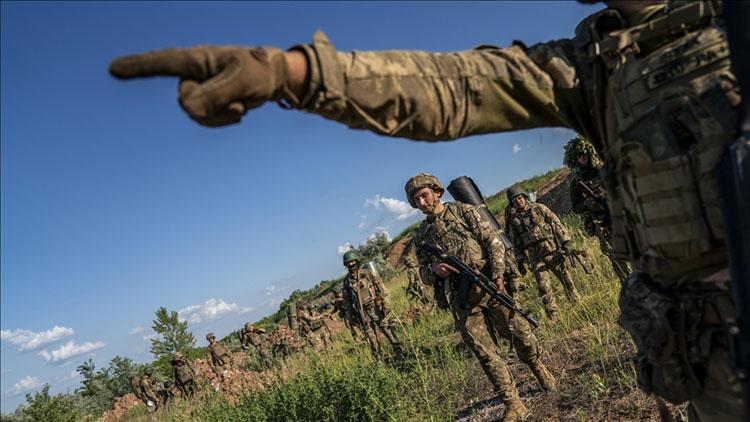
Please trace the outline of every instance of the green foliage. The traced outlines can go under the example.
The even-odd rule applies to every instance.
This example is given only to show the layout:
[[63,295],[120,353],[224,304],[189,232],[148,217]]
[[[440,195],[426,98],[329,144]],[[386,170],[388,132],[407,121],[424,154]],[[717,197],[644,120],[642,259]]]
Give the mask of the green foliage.
[[192,333],[189,332],[187,321],[180,321],[176,311],[169,312],[165,307],[160,307],[156,312],[156,317],[153,321],[152,330],[162,338],[158,337],[151,339],[151,353],[158,359],[172,354],[179,351],[184,352],[195,347],[195,339]]
[[131,378],[143,370],[144,365],[135,364],[131,359],[115,356],[106,367],[97,371],[91,358],[79,366],[76,371],[82,376],[81,386],[75,392],[82,398],[81,402],[82,408],[86,414],[100,415],[111,407],[117,398],[131,392]]
[[15,420],[23,421],[46,422],[60,422],[75,421],[79,419],[82,415],[76,408],[75,398],[70,395],[59,394],[52,396],[49,394],[50,384],[45,384],[41,391],[26,394],[26,404],[19,406],[15,414]]

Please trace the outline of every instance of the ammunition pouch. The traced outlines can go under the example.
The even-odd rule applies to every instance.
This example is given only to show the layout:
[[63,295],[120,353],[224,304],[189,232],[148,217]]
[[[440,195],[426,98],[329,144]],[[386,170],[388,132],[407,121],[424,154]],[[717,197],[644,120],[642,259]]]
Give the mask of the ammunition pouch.
[[631,336],[637,347],[636,362],[637,381],[640,388],[647,393],[654,393],[674,403],[680,403],[696,397],[702,392],[700,369],[696,369],[696,364],[704,363],[707,353],[700,353],[698,328],[702,315],[702,300],[699,294],[679,293],[662,288],[643,273],[633,273],[622,286],[619,301],[621,312],[618,322]]

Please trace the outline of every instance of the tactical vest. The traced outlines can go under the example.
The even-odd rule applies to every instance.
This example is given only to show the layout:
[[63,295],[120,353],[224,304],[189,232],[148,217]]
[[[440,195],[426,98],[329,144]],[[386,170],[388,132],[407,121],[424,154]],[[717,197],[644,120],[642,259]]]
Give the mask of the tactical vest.
[[193,379],[193,375],[190,369],[187,364],[183,363],[179,365],[175,365],[175,369],[174,371],[176,380],[181,384],[187,383]]
[[[617,11],[608,9],[585,20],[576,31],[576,46],[587,48],[589,65],[582,73],[592,111],[603,145],[605,164],[603,172],[607,185],[613,222],[613,246],[618,257],[630,257],[638,269],[649,274],[659,283],[669,286],[681,281],[681,277],[704,269],[699,278],[726,265],[723,228],[714,168],[720,156],[730,142],[736,127],[737,107],[740,101],[738,84],[730,68],[729,50],[720,19],[720,6],[715,2],[698,1],[670,9],[641,25],[627,27]],[[614,29],[618,20],[622,29]]]
[[359,303],[359,306],[363,306],[372,303],[376,298],[376,293],[373,284],[364,273],[362,269],[360,269],[357,274],[356,278],[350,275],[349,278],[349,285],[356,299]]
[[476,239],[476,235],[470,229],[464,219],[464,212],[460,207],[468,207],[468,205],[453,202],[444,204],[446,209],[440,216],[436,216],[433,221],[424,220],[415,236],[418,242],[425,242],[432,243],[440,247],[449,254],[456,256],[473,268],[483,271],[488,263],[486,253]]
[[513,225],[515,232],[519,234],[521,239],[521,243],[524,249],[542,249],[541,253],[552,253],[556,248],[554,241],[554,235],[552,227],[547,223],[543,214],[540,208],[537,204],[529,203],[529,207],[527,211],[516,210],[511,217],[511,224]]

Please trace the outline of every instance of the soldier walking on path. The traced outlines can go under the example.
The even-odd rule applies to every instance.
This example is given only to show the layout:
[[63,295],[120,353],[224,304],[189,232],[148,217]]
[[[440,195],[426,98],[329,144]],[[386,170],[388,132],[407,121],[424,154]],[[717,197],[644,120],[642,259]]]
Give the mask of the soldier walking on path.
[[[493,338],[493,331],[512,343],[520,359],[527,364],[543,388],[549,391],[556,391],[556,381],[540,360],[541,351],[539,344],[528,323],[523,318],[512,315],[508,309],[491,300],[488,295],[475,286],[471,287],[466,297],[457,294],[455,276],[458,270],[445,263],[438,262],[430,255],[423,253],[418,249],[417,255],[423,279],[432,283],[448,279],[452,288],[449,293],[451,309],[458,329],[466,345],[472,350],[506,407],[503,420],[514,420],[527,417],[530,413],[520,399],[512,375]],[[434,244],[449,254],[456,256],[473,269],[482,273],[495,282],[498,290],[505,292],[506,288],[503,280],[505,249],[497,233],[474,206],[458,202],[442,203],[441,199],[444,189],[440,181],[431,174],[421,173],[409,179],[405,187],[406,196],[412,206],[421,210],[427,217],[414,234],[414,245]]]
[[344,254],[343,261],[348,271],[343,283],[343,290],[348,319],[351,314],[356,315],[356,319],[361,322],[360,326],[367,339],[373,354],[377,358],[381,358],[381,350],[376,330],[380,331],[392,345],[396,359],[400,359],[403,353],[402,346],[391,325],[388,316],[388,292],[379,275],[366,268],[360,267],[360,257],[356,251],[350,250]]
[[605,162],[604,175],[612,221],[612,242],[615,257],[631,261],[634,270],[621,290],[619,322],[631,335],[637,347],[636,371],[640,387],[678,404],[688,400],[691,419],[745,421],[739,378],[729,364],[736,308],[731,292],[726,232],[716,174],[717,164],[729,145],[735,142],[741,99],[739,84],[733,70],[722,9],[740,2],[697,1],[689,2],[606,0],[607,7],[581,21],[572,37],[527,46],[518,40],[506,48],[486,46],[460,52],[390,51],[339,52],[321,32],[316,34],[312,43],[295,46],[285,52],[272,47],[212,46],[165,50],[120,58],[112,62],[109,71],[119,79],[163,75],[179,77],[179,104],[191,118],[208,127],[238,123],[247,111],[271,100],[381,135],[431,141],[450,140],[473,135],[546,127],[567,127],[589,139]]
[[575,286],[565,266],[565,255],[572,251],[572,246],[569,234],[556,215],[544,205],[530,202],[527,193],[517,186],[513,186],[507,190],[508,202],[513,204],[513,211],[509,213],[510,220],[506,223],[509,229],[508,234],[515,248],[517,259],[525,256],[535,277],[544,308],[549,317],[555,319],[558,310],[554,290],[551,284],[548,271],[552,271],[560,281],[569,300],[576,300],[579,295]]
[[572,170],[572,176],[570,180],[569,191],[573,211],[582,217],[586,233],[590,236],[597,236],[602,253],[609,258],[616,275],[623,283],[629,274],[629,267],[627,261],[616,259],[611,243],[611,227],[612,221],[600,172],[602,164],[592,144],[582,137],[578,136],[567,143],[565,147],[564,164]]

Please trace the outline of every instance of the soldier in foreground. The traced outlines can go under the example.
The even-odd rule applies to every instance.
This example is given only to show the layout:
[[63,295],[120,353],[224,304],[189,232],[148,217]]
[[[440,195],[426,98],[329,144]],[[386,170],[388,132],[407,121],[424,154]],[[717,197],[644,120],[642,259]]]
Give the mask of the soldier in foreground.
[[[739,381],[729,364],[730,325],[737,312],[729,288],[730,278],[715,166],[736,132],[740,92],[731,64],[719,2],[686,2],[607,0],[608,8],[589,16],[576,28],[575,37],[526,46],[518,41],[508,48],[486,47],[449,54],[414,51],[338,52],[322,33],[316,34],[313,43],[296,46],[285,52],[274,48],[210,47],[166,50],[117,59],[111,63],[110,72],[120,78],[167,75],[180,77],[179,102],[189,116],[207,127],[237,123],[248,110],[271,100],[382,135],[432,141],[447,140],[479,134],[543,127],[568,127],[590,140],[607,164],[604,173],[612,221],[612,244],[615,256],[633,263],[633,273],[622,287],[620,324],[631,333],[638,349],[636,368],[641,388],[677,403],[690,400],[691,419],[744,421]],[[669,321],[657,317],[669,314],[677,318]]]
[[602,164],[592,144],[580,136],[570,140],[565,147],[564,164],[572,170],[569,188],[570,197],[573,211],[582,217],[586,233],[590,236],[596,236],[599,240],[601,252],[608,257],[617,276],[623,283],[629,275],[628,262],[615,259],[611,241],[611,226],[612,222],[606,198],[606,193],[600,175]]
[[368,269],[360,267],[360,260],[359,255],[356,251],[350,250],[343,255],[343,262],[348,271],[343,283],[344,302],[347,310],[347,316],[354,314],[356,319],[361,322],[360,326],[367,339],[373,354],[377,358],[382,357],[381,350],[376,330],[380,331],[392,345],[395,356],[397,360],[401,358],[403,353],[401,344],[392,327],[388,318],[388,292],[379,276]]
[[197,392],[197,386],[195,380],[195,370],[187,359],[180,352],[176,352],[170,361],[173,368],[173,372],[176,386],[179,390],[181,396],[186,398],[191,397]]
[[210,345],[207,348],[209,355],[207,362],[213,373],[223,382],[227,371],[231,370],[233,362],[231,354],[227,347],[216,339],[214,333],[209,333],[205,336]]
[[565,256],[573,251],[569,234],[555,213],[542,204],[530,202],[527,193],[517,186],[513,186],[507,190],[508,202],[513,204],[513,212],[509,213],[510,218],[507,224],[509,230],[508,234],[517,253],[516,258],[525,257],[534,275],[547,315],[554,319],[557,313],[557,306],[554,291],[550,281],[548,271],[552,271],[560,281],[569,300],[575,300],[579,296],[576,287],[565,266]]
[[[512,315],[508,309],[491,300],[487,294],[473,285],[464,299],[456,292],[458,280],[451,279],[458,270],[427,255],[417,246],[417,256],[423,279],[429,284],[436,284],[439,279],[450,279],[452,288],[449,294],[451,310],[464,341],[479,360],[482,367],[507,409],[502,420],[512,421],[529,416],[529,412],[520,399],[512,375],[497,346],[493,340],[492,330],[512,343],[520,359],[527,364],[543,388],[549,391],[556,391],[556,381],[541,361],[539,344],[528,323],[522,318]],[[427,217],[415,232],[413,241],[415,245],[430,243],[442,248],[446,253],[457,256],[476,271],[481,272],[496,284],[498,290],[505,292],[506,288],[503,280],[505,249],[496,232],[474,206],[458,202],[441,203],[444,188],[440,181],[431,174],[421,173],[409,179],[405,187],[406,196],[410,204],[424,213]]]

